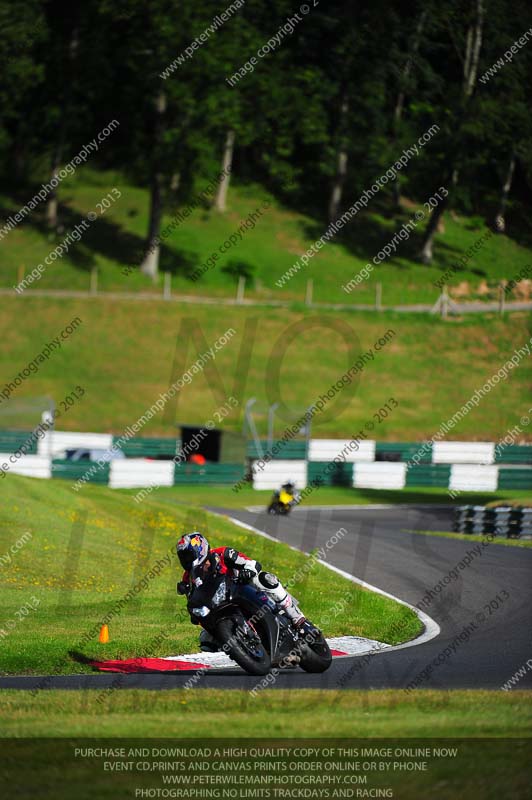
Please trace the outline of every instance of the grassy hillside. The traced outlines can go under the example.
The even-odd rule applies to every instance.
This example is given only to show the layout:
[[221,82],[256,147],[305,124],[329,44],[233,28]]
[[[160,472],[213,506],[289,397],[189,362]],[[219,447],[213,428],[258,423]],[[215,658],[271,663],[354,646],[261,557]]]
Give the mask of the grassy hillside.
[[[283,206],[259,186],[232,184],[229,196],[229,209],[223,216],[212,212],[201,203],[179,222],[163,244],[161,268],[173,272],[174,291],[190,294],[234,295],[235,279],[223,269],[230,261],[244,261],[253,277],[248,282],[248,295],[264,299],[303,300],[307,278],[314,279],[314,300],[324,302],[374,303],[376,280],[383,283],[383,303],[434,302],[440,293],[435,283],[487,230],[480,219],[446,215],[445,230],[438,235],[434,264],[429,268],[419,264],[416,257],[424,223],[420,223],[408,241],[402,243],[397,253],[375,268],[369,279],[348,295],[341,288],[367,264],[427,199],[423,197],[420,202],[406,201],[401,212],[395,212],[375,197],[367,212],[359,216],[281,289],[275,283],[327,228],[326,224]],[[88,271],[96,265],[100,272],[100,287],[105,290],[133,291],[152,288],[151,283],[137,272],[147,228],[148,192],[128,183],[120,174],[83,168],[60,185],[62,231],[53,235],[46,230],[42,205],[28,221],[6,235],[1,242],[0,286],[11,287],[17,282],[21,266],[30,273],[90,211],[99,215],[77,244],[51,266],[33,287],[87,289],[89,280]],[[459,287],[463,296],[486,298],[494,295],[494,287],[500,279],[512,280],[531,263],[531,252],[506,236],[492,236],[470,261],[451,276],[450,286]],[[33,196],[33,189],[20,190],[16,197],[0,194],[0,219],[8,219]],[[220,255],[219,248],[257,208],[260,212],[253,229],[250,224],[229,251]],[[194,283],[190,275],[215,252],[218,256],[217,264]],[[98,204],[113,188],[122,193],[101,216]],[[178,211],[187,210],[187,202],[180,207],[176,204],[165,216],[163,229]],[[209,179],[198,181],[193,198],[208,185]],[[133,268],[129,274],[122,274],[125,265]]]
[[[142,302],[51,299],[26,296],[0,299],[0,390],[11,381],[78,315],[83,323],[11,393],[13,402],[48,393],[58,404],[79,384],[86,392],[59,420],[58,429],[121,432],[144,414],[160,395],[231,327],[236,332],[211,363],[178,393],[178,399],[156,414],[141,431],[141,435],[174,435],[176,423],[205,424],[233,393],[241,404],[222,421],[226,428],[241,430],[243,402],[254,395],[264,413],[268,404],[281,400],[298,416],[328,390],[362,354],[367,353],[361,372],[313,420],[313,437],[356,435],[368,423],[375,425],[368,436],[382,440],[418,440],[429,437],[471,397],[532,334],[531,315],[521,312],[504,319],[494,316],[447,321],[426,316],[326,313],[319,315],[303,310],[234,308]],[[525,356],[505,381],[501,381],[451,432],[450,439],[500,440],[527,412],[532,359]],[[24,427],[21,418],[5,416],[6,403],[0,403],[0,427]],[[380,422],[373,416],[393,396],[397,404]],[[287,424],[287,415],[276,419],[276,432],[281,435]],[[523,429],[523,438],[532,439],[530,427]],[[260,428],[265,434],[267,422],[263,415]],[[378,340],[385,338],[385,343],[379,350]]]
[[[2,560],[2,583],[0,589],[1,622],[1,672],[6,673],[70,673],[87,669],[69,659],[68,650],[79,650],[89,656],[110,658],[167,655],[197,651],[199,629],[190,624],[184,598],[176,596],[176,579],[182,574],[175,554],[175,543],[183,530],[199,529],[208,534],[213,546],[232,545],[272,567],[285,583],[298,573],[293,589],[307,615],[318,624],[326,621],[326,635],[354,634],[391,642],[413,638],[422,628],[416,616],[407,608],[339,577],[331,582],[330,571],[316,563],[303,573],[304,558],[286,546],[243,531],[227,521],[188,506],[170,507],[145,500],[141,511],[128,496],[106,488],[87,486],[79,496],[66,484],[8,475],[3,481],[0,514],[0,554],[11,554],[10,564]],[[105,615],[139,582],[142,588],[109,623],[110,644],[99,645],[96,633]],[[149,575],[156,564],[160,564],[159,574]],[[28,532],[21,546],[12,547]],[[28,604],[32,607],[26,613],[19,611]],[[337,603],[341,613],[331,611]]]

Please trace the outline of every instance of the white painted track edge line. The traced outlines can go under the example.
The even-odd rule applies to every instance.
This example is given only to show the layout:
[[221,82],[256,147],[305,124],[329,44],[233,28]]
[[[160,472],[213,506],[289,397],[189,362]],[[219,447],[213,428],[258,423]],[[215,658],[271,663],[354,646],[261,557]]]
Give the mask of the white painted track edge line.
[[318,558],[319,563],[344,577],[349,580],[369,590],[393,600],[411,609],[418,616],[424,627],[423,632],[416,638],[397,645],[389,646],[387,652],[425,643],[438,636],[441,631],[440,626],[429,616],[411,604],[386,591],[364,581]]
[[[320,559],[316,559],[319,563],[344,577],[349,580],[365,588],[395,601],[411,609],[417,615],[424,627],[424,629],[419,636],[406,642],[395,645],[388,645],[384,652],[388,652],[426,643],[439,635],[441,631],[440,627],[436,621],[413,605],[380,588],[366,582]],[[224,516],[238,526],[256,533],[261,536],[270,540],[282,543],[279,539],[276,539],[265,532],[255,527],[230,516],[218,514],[220,516]],[[287,545],[293,550],[301,553],[300,549]],[[376,650],[375,655],[382,651],[377,651]]]

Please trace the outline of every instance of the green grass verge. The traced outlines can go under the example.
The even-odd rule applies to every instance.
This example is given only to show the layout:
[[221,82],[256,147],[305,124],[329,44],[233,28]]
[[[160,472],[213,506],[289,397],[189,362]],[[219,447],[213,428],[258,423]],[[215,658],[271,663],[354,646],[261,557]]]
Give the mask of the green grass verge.
[[[122,690],[114,692],[103,707],[97,701],[99,692],[64,691],[42,692],[34,699],[22,692],[0,690],[0,716],[3,732],[3,772],[8,786],[16,786],[20,794],[50,800],[128,797],[164,784],[161,769],[186,778],[186,792],[214,770],[200,771],[199,759],[157,767],[157,771],[136,771],[137,764],[161,760],[151,750],[168,752],[168,748],[221,748],[248,748],[311,747],[313,754],[330,748],[375,748],[378,752],[390,749],[394,757],[359,758],[360,767],[348,767],[345,774],[367,776],[359,789],[341,781],[339,790],[325,788],[324,797],[344,796],[345,786],[358,793],[387,790],[387,795],[414,800],[472,798],[487,800],[510,800],[528,797],[530,788],[529,749],[532,715],[532,692],[499,693],[484,691],[418,691],[407,696],[401,691],[264,691],[252,700],[247,692],[203,690],[154,692]],[[89,747],[124,748],[127,757],[83,757]],[[301,786],[297,779],[310,773],[286,759],[288,786]],[[251,779],[231,792],[232,797],[253,797]],[[415,761],[427,771],[397,771],[394,765]],[[126,758],[132,762],[130,770],[109,771],[104,762],[126,767]],[[249,776],[271,771],[258,764]],[[266,796],[289,796],[276,790],[261,792]],[[433,756],[412,758],[410,752],[428,752]],[[75,747],[82,748],[82,756],[75,758]],[[142,757],[130,756],[141,747]],[[352,763],[355,757],[336,760]],[[317,786],[310,776],[308,787]],[[312,762],[324,760],[314,754]],[[226,752],[226,760],[237,761]]]
[[[481,542],[486,540],[486,536],[482,535],[465,534],[449,532],[412,530],[404,530],[403,532],[448,538],[474,542]],[[508,539],[498,536],[492,540],[492,544],[514,547],[528,548],[532,547],[532,540]]]
[[[54,397],[57,405],[80,384],[86,392],[58,421],[58,429],[121,433],[145,414],[159,396],[231,327],[237,332],[209,364],[139,431],[139,435],[176,435],[176,423],[204,425],[233,393],[241,404],[221,423],[225,429],[241,432],[244,402],[250,397],[258,397],[258,430],[267,432],[267,405],[282,399],[291,411],[290,424],[334,385],[361,354],[372,349],[373,359],[368,356],[363,371],[312,419],[313,438],[357,436],[367,423],[373,426],[371,437],[381,441],[417,441],[430,438],[506,362],[516,348],[530,341],[532,317],[522,312],[506,320],[495,317],[445,321],[426,316],[363,313],[341,317],[332,312],[319,314],[276,309],[217,308],[153,302],[132,303],[106,300],[61,300],[27,296],[0,299],[0,387],[17,376],[70,321],[79,316],[83,323],[12,394],[13,404],[43,394]],[[453,428],[448,438],[498,441],[517,425],[527,409],[532,359],[526,358]],[[5,404],[0,407],[0,426],[25,428],[41,417],[4,416]],[[398,405],[378,422],[374,415],[393,396]],[[276,418],[276,435],[281,436],[289,423],[287,415]],[[191,343],[187,337],[200,327],[204,341]],[[249,365],[239,359],[243,346],[250,346]],[[372,348],[390,330],[389,341],[379,351]],[[530,431],[524,428],[521,437],[531,439]]]
[[217,737],[223,732],[224,737],[408,737],[522,737],[532,735],[532,691],[492,692],[483,690],[457,691],[424,690],[407,694],[396,690],[357,691],[265,690],[252,699],[247,691],[200,690],[174,690],[163,691],[121,690],[112,692],[103,704],[96,702],[100,691],[42,691],[34,698],[20,691],[0,690],[0,718],[5,736],[73,736],[183,737],[187,732],[196,738]]
[[[378,490],[323,486],[317,488],[305,498],[300,508],[325,505],[408,504],[422,505],[426,504],[456,506],[458,500],[450,498],[447,488],[424,488],[407,487],[402,490]],[[239,493],[233,492],[231,486],[214,485],[210,486],[201,485],[179,486],[161,487],[150,493],[150,498],[162,503],[181,504],[192,503],[196,505],[234,509],[259,506],[267,506],[273,493],[268,490],[256,490],[246,484]],[[495,492],[460,492],[460,505],[484,505],[495,500],[501,503],[514,502],[524,505],[532,505],[532,492],[528,490],[513,490],[509,489]],[[119,490],[123,494],[136,495],[139,490]]]
[[[374,268],[370,278],[348,295],[341,288],[368,263],[422,204],[405,201],[402,211],[396,212],[377,199],[371,207],[312,259],[308,266],[300,270],[281,290],[274,284],[326,230],[327,224],[281,205],[259,185],[240,186],[233,180],[230,191],[228,212],[222,215],[199,207],[167,237],[162,247],[161,268],[174,273],[174,290],[181,293],[235,296],[234,279],[222,269],[230,261],[244,261],[254,276],[248,283],[248,295],[260,299],[274,298],[303,301],[307,279],[314,279],[314,299],[321,302],[375,303],[375,282],[382,282],[384,304],[425,302],[434,303],[440,291],[434,284],[487,230],[482,220],[446,214],[445,231],[437,235],[434,264],[428,268],[416,260],[423,229],[421,225],[393,256]],[[146,238],[149,192],[129,183],[120,173],[100,172],[85,166],[60,185],[62,231],[54,236],[46,229],[43,204],[28,223],[22,224],[2,241],[3,263],[1,284],[10,287],[18,282],[18,270],[22,264],[29,273],[63,240],[68,230],[97,208],[96,204],[114,187],[123,194],[66,254],[46,270],[38,284],[39,288],[88,289],[90,269],[95,265],[100,273],[100,285],[103,290],[134,291],[150,289],[152,284],[137,271]],[[451,287],[462,284],[472,298],[496,297],[496,281],[515,278],[530,262],[530,251],[504,235],[491,237],[465,267],[452,274]],[[194,283],[189,275],[225,242],[258,207],[261,211],[254,228],[247,230],[236,246],[220,257],[216,265]],[[6,219],[34,194],[29,188],[16,198],[0,194],[0,215]],[[166,213],[162,226],[163,230],[178,209],[177,205]],[[196,190],[201,191],[210,182],[198,180]],[[125,265],[135,267],[129,275],[121,272]],[[272,205],[263,211],[266,200]]]
[[[421,624],[411,609],[340,578],[315,562],[304,572],[305,559],[287,546],[242,530],[226,520],[196,508],[161,505],[147,500],[139,510],[130,498],[105,487],[87,486],[78,495],[64,482],[40,480],[8,475],[3,481],[0,514],[0,554],[11,553],[11,562],[3,565],[0,592],[2,643],[1,672],[34,674],[86,672],[87,668],[68,659],[68,650],[80,650],[92,658],[112,658],[167,655],[197,651],[198,628],[190,624],[183,597],[176,597],[175,584],[181,573],[174,550],[177,539],[184,530],[198,529],[206,532],[213,546],[233,545],[274,570],[285,583],[297,578],[292,588],[307,615],[319,625],[327,619],[326,635],[354,634],[392,643],[412,638],[420,632]],[[106,615],[138,583],[142,588],[109,623],[111,641],[105,645],[98,644],[98,629]],[[27,531],[32,538],[19,549],[10,550]],[[35,596],[36,609],[24,614],[19,610]],[[150,572],[157,561],[162,565],[158,576]]]

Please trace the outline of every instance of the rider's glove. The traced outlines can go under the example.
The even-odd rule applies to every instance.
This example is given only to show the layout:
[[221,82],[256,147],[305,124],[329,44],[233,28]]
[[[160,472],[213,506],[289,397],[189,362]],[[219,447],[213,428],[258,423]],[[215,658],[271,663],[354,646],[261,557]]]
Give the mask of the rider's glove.
[[189,592],[189,583],[186,581],[181,581],[177,583],[177,593],[181,595],[187,595]]
[[256,573],[251,569],[244,569],[240,570],[238,577],[238,583],[242,584],[246,584],[250,582],[254,578]]

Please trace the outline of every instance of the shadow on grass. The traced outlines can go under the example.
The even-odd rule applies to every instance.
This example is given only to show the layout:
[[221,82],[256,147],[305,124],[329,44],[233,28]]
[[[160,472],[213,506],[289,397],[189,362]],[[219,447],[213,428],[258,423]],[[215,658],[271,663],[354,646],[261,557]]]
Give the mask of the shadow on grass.
[[[68,256],[73,265],[81,271],[90,272],[96,263],[96,254],[122,265],[138,269],[146,253],[145,239],[127,231],[110,220],[99,216],[85,231],[81,231],[81,239],[69,245]],[[65,240],[69,233],[87,217],[75,211],[67,205],[60,204],[58,212],[59,224],[57,229],[53,230],[48,227],[44,213],[45,204],[31,215],[31,226],[41,234],[48,241],[50,253]],[[200,260],[195,254],[175,247],[170,248],[162,241],[160,252],[160,270],[190,279]],[[27,195],[19,191],[13,199],[20,200],[22,206],[27,200]],[[4,210],[6,218],[17,213],[20,207]]]
[[[394,236],[401,226],[414,217],[415,206],[405,207],[399,210],[393,207],[389,197],[374,197],[369,209],[359,214],[335,236],[334,241],[344,246],[347,251],[361,260],[370,262]],[[104,217],[95,221],[80,242],[72,245],[68,253],[74,266],[83,271],[90,271],[95,263],[95,255],[99,254],[120,264],[135,269],[139,267],[145,253],[145,240],[141,237],[126,231]],[[430,266],[443,274],[452,267],[451,277],[470,275],[487,278],[488,272],[469,263],[458,266],[458,261],[465,256],[465,252],[440,236],[436,242],[434,263]],[[416,265],[422,266],[419,256],[423,234],[426,224],[426,219],[410,234],[409,238],[398,243],[396,251],[382,263],[396,270],[398,274],[406,274]],[[196,253],[167,246],[163,241],[161,245],[160,269],[190,280],[200,260]],[[82,216],[65,205],[60,205],[61,224],[65,230],[55,234],[54,246],[60,243],[69,230],[82,220]],[[301,224],[301,235],[312,241],[319,239],[327,228],[327,222],[317,215]],[[7,217],[16,213],[40,187],[34,186],[18,187],[10,190],[11,199],[20,205],[2,212]],[[31,217],[31,224],[45,236],[51,235],[44,218],[44,202]],[[482,229],[482,223],[475,218],[464,227],[472,234],[471,245]],[[303,210],[293,205],[288,207],[299,213]]]
[[[406,223],[414,218],[414,209],[393,209],[387,201],[373,201],[371,212],[363,211],[359,214],[335,236],[335,243],[343,245],[351,254],[362,260],[370,262]],[[416,263],[422,266],[419,254],[426,224],[426,220],[410,232],[408,239],[401,240],[397,245],[397,250],[383,262],[388,266],[392,266],[401,272],[407,271]],[[445,272],[454,265],[453,275],[460,273],[472,273],[481,277],[487,277],[486,271],[467,264],[458,266],[457,262],[465,255],[464,251],[439,238],[435,248],[436,258],[431,266]],[[327,228],[327,223],[316,220],[302,223],[301,230],[302,235],[314,241],[320,238]],[[478,226],[475,222],[474,229],[478,231]],[[405,263],[407,260],[414,264]]]
[[[138,269],[146,253],[146,242],[144,238],[125,230],[110,219],[100,216],[82,233],[80,241],[69,244],[68,256],[74,267],[84,272],[90,272],[95,265],[98,254],[121,265]],[[32,214],[27,216],[21,225],[30,223],[32,228],[40,233],[48,242],[50,252],[63,242],[70,231],[87,218],[64,203],[59,203],[58,214],[59,224],[55,230],[48,226],[45,215],[46,200]],[[169,272],[189,279],[198,265],[198,259],[195,254],[175,247],[170,247],[162,240],[160,252],[160,269],[164,272]],[[28,185],[11,190],[10,195],[12,207],[2,208],[2,217],[7,218],[16,214],[41,187]]]

